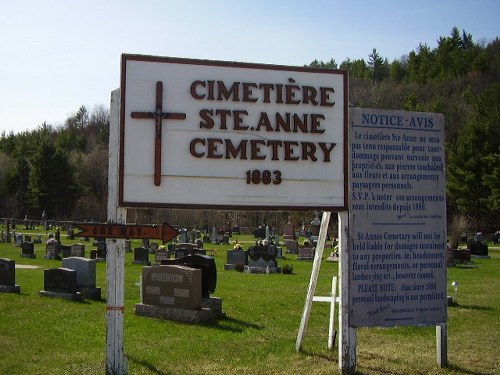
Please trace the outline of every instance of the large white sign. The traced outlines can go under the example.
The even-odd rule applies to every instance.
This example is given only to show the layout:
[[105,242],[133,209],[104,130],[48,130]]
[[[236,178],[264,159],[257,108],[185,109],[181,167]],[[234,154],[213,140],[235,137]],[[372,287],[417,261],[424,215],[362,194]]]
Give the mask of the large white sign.
[[350,113],[350,220],[351,244],[349,278],[349,324],[356,327],[369,326],[430,325],[446,322],[447,313],[446,276],[447,272],[446,243],[446,195],[444,141],[444,120],[442,114],[353,108]]
[[228,207],[246,209],[303,209],[346,210],[347,184],[347,75],[345,71],[169,58],[134,55],[122,55],[120,131],[121,140],[120,157],[120,183],[119,202],[120,206],[167,207]]

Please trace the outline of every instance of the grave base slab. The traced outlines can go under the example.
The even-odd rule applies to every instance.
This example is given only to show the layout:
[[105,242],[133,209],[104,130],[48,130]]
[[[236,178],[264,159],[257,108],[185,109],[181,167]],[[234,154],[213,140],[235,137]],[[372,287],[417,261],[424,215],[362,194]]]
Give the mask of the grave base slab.
[[245,266],[244,272],[247,273],[266,274],[277,273],[281,273],[281,267],[259,267],[249,266]]
[[56,292],[41,290],[38,295],[43,296],[56,298],[60,298],[72,301],[79,302],[83,302],[84,298],[83,294],[79,292],[75,293],[66,293]]
[[0,293],[20,293],[20,286],[18,285],[10,286],[4,285],[0,285]]
[[214,314],[209,308],[202,308],[198,310],[193,310],[179,309],[161,306],[141,304],[143,303],[135,304],[135,314],[139,316],[144,316],[153,318],[183,322],[188,323],[200,323],[209,321],[213,319]]

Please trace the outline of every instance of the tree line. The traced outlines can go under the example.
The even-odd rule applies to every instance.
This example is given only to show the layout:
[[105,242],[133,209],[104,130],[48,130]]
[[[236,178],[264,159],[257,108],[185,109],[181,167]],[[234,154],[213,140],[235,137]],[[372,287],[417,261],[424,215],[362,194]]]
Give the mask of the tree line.
[[[500,39],[475,42],[472,35],[455,27],[448,36],[439,37],[435,49],[421,43],[406,55],[390,62],[374,47],[365,59],[346,59],[339,64],[333,59],[326,62],[315,60],[306,66],[324,68],[349,70],[349,104],[358,107],[444,113],[445,117],[445,129],[447,168],[447,208],[449,221],[460,214],[471,221],[474,230],[492,232],[500,229]],[[0,217],[38,217],[43,209],[53,218],[77,220],[106,220],[109,110],[102,105],[90,110],[83,105],[59,127],[43,123],[35,130],[16,134],[3,132],[0,136]],[[289,213],[249,213],[245,215],[231,212],[230,217],[237,217],[241,225],[257,225],[267,220],[276,222],[288,219]],[[180,211],[167,210],[160,214],[154,210],[135,210],[137,220],[151,221],[174,215],[173,221],[188,219]],[[291,213],[297,219],[310,220],[311,214],[304,216],[298,213]],[[220,214],[223,221],[229,214],[226,210]],[[199,215],[194,215],[200,223],[206,220]],[[207,219],[214,217],[207,213]]]

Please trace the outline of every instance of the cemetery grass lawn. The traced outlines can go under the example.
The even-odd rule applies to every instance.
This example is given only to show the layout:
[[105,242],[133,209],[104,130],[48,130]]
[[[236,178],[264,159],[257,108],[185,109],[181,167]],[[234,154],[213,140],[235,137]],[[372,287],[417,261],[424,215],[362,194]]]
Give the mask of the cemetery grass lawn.
[[[126,253],[125,276],[125,350],[130,374],[329,374],[338,372],[338,339],[333,352],[327,350],[329,307],[327,303],[314,303],[301,353],[295,352],[295,344],[312,267],[312,261],[297,261],[293,254],[278,260],[278,265],[293,264],[293,275],[256,275],[224,270],[228,246],[207,244],[205,249],[217,249],[216,260],[218,273],[217,288],[214,296],[222,298],[225,317],[198,326],[135,316],[133,307],[140,300],[138,283],[142,266],[132,264],[133,253]],[[102,288],[103,300],[78,303],[37,295],[43,287],[43,269],[60,267],[62,262],[43,259],[45,245],[35,244],[36,259],[20,258],[21,249],[11,244],[0,244],[0,257],[14,259],[17,265],[34,265],[40,268],[16,268],[16,281],[21,287],[21,294],[0,293],[0,374],[105,374],[106,301],[106,263],[97,263],[97,286]],[[494,374],[499,372],[500,330],[500,248],[489,246],[490,259],[473,259],[476,268],[448,268],[448,294],[453,295],[452,281],[459,281],[458,304],[448,309],[448,351],[449,367],[440,370],[436,362],[435,327],[365,328],[358,329],[357,374]],[[323,261],[315,295],[328,295],[331,287],[331,277],[337,274],[337,264]],[[246,248],[254,242],[252,236],[232,236],[244,242]],[[87,258],[92,247],[90,242],[85,242]],[[64,245],[81,241],[68,241],[61,235]],[[138,242],[133,241],[132,248],[140,246]],[[325,249],[324,260],[330,251]]]

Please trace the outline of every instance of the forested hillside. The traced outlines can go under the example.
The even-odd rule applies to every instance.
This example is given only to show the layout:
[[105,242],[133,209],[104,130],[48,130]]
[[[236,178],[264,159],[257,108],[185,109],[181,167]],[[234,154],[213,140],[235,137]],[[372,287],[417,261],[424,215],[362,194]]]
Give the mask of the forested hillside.
[[[349,99],[351,106],[429,112],[439,112],[445,115],[446,152],[447,156],[448,218],[450,222],[459,214],[471,221],[470,229],[492,233],[500,228],[500,40],[486,41],[475,41],[470,33],[454,28],[448,36],[437,37],[437,47],[432,49],[424,42],[406,55],[391,62],[383,57],[383,46],[367,52],[367,58],[352,60],[347,58],[339,64],[333,59],[327,62],[315,60],[307,66],[349,70]],[[107,147],[109,127],[109,112],[103,105],[90,110],[83,106],[59,127],[44,123],[35,130],[18,134],[3,132],[0,136],[0,217],[38,217],[44,208],[51,218],[81,220],[104,220],[106,216],[107,186]],[[2,128],[9,128],[9,124],[2,124]]]

